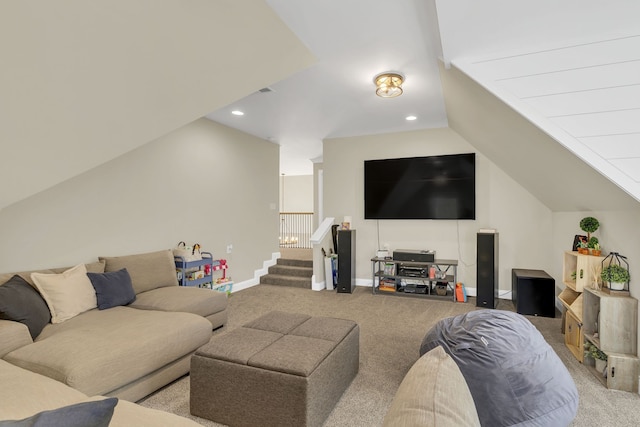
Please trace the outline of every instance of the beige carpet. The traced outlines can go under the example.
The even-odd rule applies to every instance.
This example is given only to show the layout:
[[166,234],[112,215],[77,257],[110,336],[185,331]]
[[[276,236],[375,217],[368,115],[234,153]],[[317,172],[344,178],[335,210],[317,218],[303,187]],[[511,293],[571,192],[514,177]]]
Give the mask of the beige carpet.
[[[229,301],[229,323],[222,331],[235,328],[269,311],[280,310],[352,319],[361,326],[360,359],[360,371],[327,420],[324,426],[379,426],[396,390],[405,374],[419,356],[419,346],[426,332],[437,320],[477,309],[472,299],[467,304],[396,296],[371,295],[371,289],[358,287],[353,294],[339,294],[332,291],[313,292],[305,289],[260,285],[232,294]],[[576,383],[580,396],[579,412],[572,426],[599,427],[607,426],[624,427],[640,426],[640,396],[630,393],[608,390],[570,354],[564,345],[560,319],[528,317],[542,333],[568,368]],[[190,418],[205,426],[221,426],[214,422],[191,416],[189,412],[189,378],[185,377],[139,402],[144,406],[159,409]],[[500,300],[499,309],[513,310],[512,302]],[[225,395],[212,395],[211,399],[224,399]],[[455,396],[451,396],[451,404],[455,406]]]

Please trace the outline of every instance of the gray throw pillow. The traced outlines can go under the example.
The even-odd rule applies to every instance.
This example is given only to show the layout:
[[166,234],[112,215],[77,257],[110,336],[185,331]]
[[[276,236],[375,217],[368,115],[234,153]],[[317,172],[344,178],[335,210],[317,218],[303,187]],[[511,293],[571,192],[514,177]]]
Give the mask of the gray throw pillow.
[[0,319],[14,321],[25,324],[28,328],[33,340],[40,334],[42,330],[51,320],[51,314],[46,303],[38,291],[26,282],[27,281],[18,275],[14,275],[11,279],[4,284],[0,286]]
[[10,421],[0,421],[0,427],[108,427],[113,415],[114,409],[118,402],[118,398],[106,398],[108,399],[80,403],[60,408],[54,410],[44,411],[22,420]]
[[135,300],[136,296],[133,288],[131,279],[129,274],[125,268],[116,271],[103,273],[86,273],[96,292],[98,309],[102,310],[110,308],[129,304]]

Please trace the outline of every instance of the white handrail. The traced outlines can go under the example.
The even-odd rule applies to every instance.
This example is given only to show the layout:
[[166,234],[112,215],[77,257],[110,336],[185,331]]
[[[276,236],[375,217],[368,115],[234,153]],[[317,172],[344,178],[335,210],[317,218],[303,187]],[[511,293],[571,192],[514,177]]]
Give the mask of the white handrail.
[[309,241],[313,244],[320,244],[328,232],[330,231],[331,227],[334,223],[335,217],[326,217],[323,221],[312,235]]

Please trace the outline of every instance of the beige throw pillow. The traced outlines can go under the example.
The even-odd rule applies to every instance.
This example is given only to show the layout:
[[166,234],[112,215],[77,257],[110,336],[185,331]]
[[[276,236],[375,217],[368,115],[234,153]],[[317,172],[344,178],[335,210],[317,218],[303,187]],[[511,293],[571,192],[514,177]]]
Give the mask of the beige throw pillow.
[[403,380],[384,419],[383,427],[411,427],[415,426],[432,427],[461,427],[480,426],[479,420],[473,399],[463,376],[453,359],[444,351],[442,347],[438,346],[422,356],[411,368]]
[[32,273],[31,278],[47,304],[51,313],[51,323],[61,323],[84,312],[97,307],[97,300],[95,291],[87,275],[86,265],[80,264],[59,274]]

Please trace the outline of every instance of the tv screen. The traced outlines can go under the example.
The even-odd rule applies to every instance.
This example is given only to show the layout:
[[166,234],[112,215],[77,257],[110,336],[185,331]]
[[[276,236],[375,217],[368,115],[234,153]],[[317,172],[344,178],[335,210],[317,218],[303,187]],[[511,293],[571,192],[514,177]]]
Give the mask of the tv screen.
[[377,160],[368,160],[364,162],[364,219],[475,219],[475,153]]

